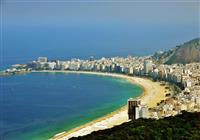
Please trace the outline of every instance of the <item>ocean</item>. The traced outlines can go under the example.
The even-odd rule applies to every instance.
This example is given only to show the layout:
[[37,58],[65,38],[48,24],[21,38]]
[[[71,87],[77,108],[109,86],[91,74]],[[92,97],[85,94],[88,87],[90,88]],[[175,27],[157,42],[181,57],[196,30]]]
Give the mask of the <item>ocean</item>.
[[160,24],[156,25],[124,25],[116,24],[90,25],[53,25],[49,24],[45,25],[7,24],[3,25],[2,32],[2,36],[0,54],[0,69],[2,70],[9,67],[10,65],[18,63],[26,63],[35,60],[40,56],[46,56],[50,59],[70,60],[72,58],[89,59],[90,56],[94,56],[96,58],[118,56],[129,56],[127,55],[137,56],[150,55],[157,51],[162,50],[167,50],[192,39],[198,36],[198,31],[196,26],[188,24],[183,24],[178,26],[172,25],[164,25]]
[[[72,23],[68,20],[54,22],[61,18],[58,16],[52,19],[43,21],[43,17],[38,19],[36,25],[34,22],[43,12],[39,12],[37,16],[31,16],[34,12],[26,14],[26,8],[21,14],[20,19],[17,15],[11,16],[4,16],[3,24],[1,29],[0,64],[0,70],[6,69],[14,64],[21,63],[26,63],[37,59],[37,57],[46,56],[51,60],[55,59],[66,60],[73,58],[88,59],[91,55],[96,58],[118,56],[123,56],[125,57],[129,55],[138,56],[148,55],[160,50],[167,50],[186,41],[196,38],[199,35],[197,23],[178,22],[173,24],[173,20],[168,23],[141,23],[137,22],[140,18],[133,18],[131,22],[126,21],[125,24],[122,22],[116,22],[110,18],[109,22],[99,22],[92,18],[85,24],[81,22]],[[143,90],[138,86],[134,85],[123,79],[99,76],[91,75],[55,73],[33,73],[29,74],[0,77],[0,139],[13,140],[41,140],[49,138],[56,134],[81,125],[107,114],[125,105],[128,98],[140,96]],[[28,7],[20,5],[17,11]],[[15,11],[12,7],[10,10],[15,14]],[[10,9],[6,6],[5,10]],[[88,19],[83,18],[84,22]]]
[[118,78],[102,76],[78,74],[54,73],[30,73],[32,74],[17,75],[4,77],[0,77],[1,84],[0,89],[0,117],[0,139],[5,140],[42,140],[50,138],[56,134],[84,124],[118,109],[127,104],[127,98],[141,96],[142,89],[126,80]]

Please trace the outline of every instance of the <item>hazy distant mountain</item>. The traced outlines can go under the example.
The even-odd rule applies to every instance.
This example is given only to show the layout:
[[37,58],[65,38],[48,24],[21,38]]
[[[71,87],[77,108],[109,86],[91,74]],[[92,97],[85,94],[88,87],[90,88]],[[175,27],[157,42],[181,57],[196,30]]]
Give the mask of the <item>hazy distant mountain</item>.
[[197,39],[194,39],[181,45],[177,46],[174,48],[168,51],[161,53],[155,53],[154,56],[160,63],[172,64],[175,63],[180,63],[184,64],[194,62],[200,62],[200,38],[195,38]]

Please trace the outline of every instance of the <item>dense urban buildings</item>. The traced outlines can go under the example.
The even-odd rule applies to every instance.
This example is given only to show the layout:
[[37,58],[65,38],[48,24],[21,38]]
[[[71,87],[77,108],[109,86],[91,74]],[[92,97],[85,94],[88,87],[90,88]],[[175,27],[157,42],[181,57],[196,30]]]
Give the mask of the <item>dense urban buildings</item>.
[[[140,57],[135,57],[129,56],[125,58],[124,57],[120,57],[106,58],[96,59],[92,56],[87,60],[74,59],[65,61],[55,60],[50,60],[46,57],[39,57],[37,61],[33,61],[27,64],[17,64],[12,66],[12,68],[6,70],[5,73],[8,74],[13,74],[21,72],[25,72],[41,70],[50,70],[87,71],[103,72],[114,73],[119,73],[128,75],[133,76],[145,77],[150,78],[155,81],[163,81],[163,83],[168,82],[176,87],[171,93],[167,93],[166,96],[171,97],[158,104],[156,108],[149,108],[149,117],[156,118],[160,118],[177,114],[184,110],[193,112],[194,111],[200,111],[200,63],[178,64],[167,65],[165,64],[159,64],[152,56]],[[136,119],[139,117],[146,117],[145,112],[147,111],[145,106],[138,107],[134,107],[137,111],[135,115],[132,115],[128,116],[132,119]]]

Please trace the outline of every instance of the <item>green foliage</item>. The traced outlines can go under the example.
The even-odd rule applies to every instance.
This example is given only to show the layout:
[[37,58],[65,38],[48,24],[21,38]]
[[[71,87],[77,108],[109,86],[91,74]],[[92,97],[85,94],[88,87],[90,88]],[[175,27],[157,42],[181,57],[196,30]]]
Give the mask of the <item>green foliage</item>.
[[69,140],[175,140],[173,139],[180,140],[185,140],[187,139],[196,140],[200,139],[200,113],[194,113],[182,112],[182,114],[174,117],[170,117],[158,120],[150,119],[140,119],[126,123],[123,124],[112,128],[95,132],[92,133],[86,136],[76,138],[72,138]]

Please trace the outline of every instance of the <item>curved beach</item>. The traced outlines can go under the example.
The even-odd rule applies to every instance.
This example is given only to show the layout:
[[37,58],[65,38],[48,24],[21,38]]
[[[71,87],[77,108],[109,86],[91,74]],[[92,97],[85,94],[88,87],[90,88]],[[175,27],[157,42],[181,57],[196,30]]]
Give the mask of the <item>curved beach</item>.
[[[158,82],[154,82],[148,79],[143,78],[133,77],[121,74],[108,73],[94,72],[74,71],[33,71],[36,72],[53,72],[68,73],[87,74],[92,74],[96,75],[109,76],[127,79],[129,81],[134,84],[138,85],[143,88],[143,94],[138,98],[141,99],[141,103],[144,104],[148,105],[149,108],[155,107],[160,101],[165,99],[166,97],[165,98],[166,91],[165,86],[160,86],[162,85]],[[108,128],[110,128],[114,126],[119,125],[125,122],[128,122],[127,106],[125,106],[105,116],[95,120],[91,122],[81,126],[73,129],[69,131],[59,133],[52,138],[50,139],[55,140],[66,140],[73,137],[83,136],[91,133],[94,131],[102,130]]]

